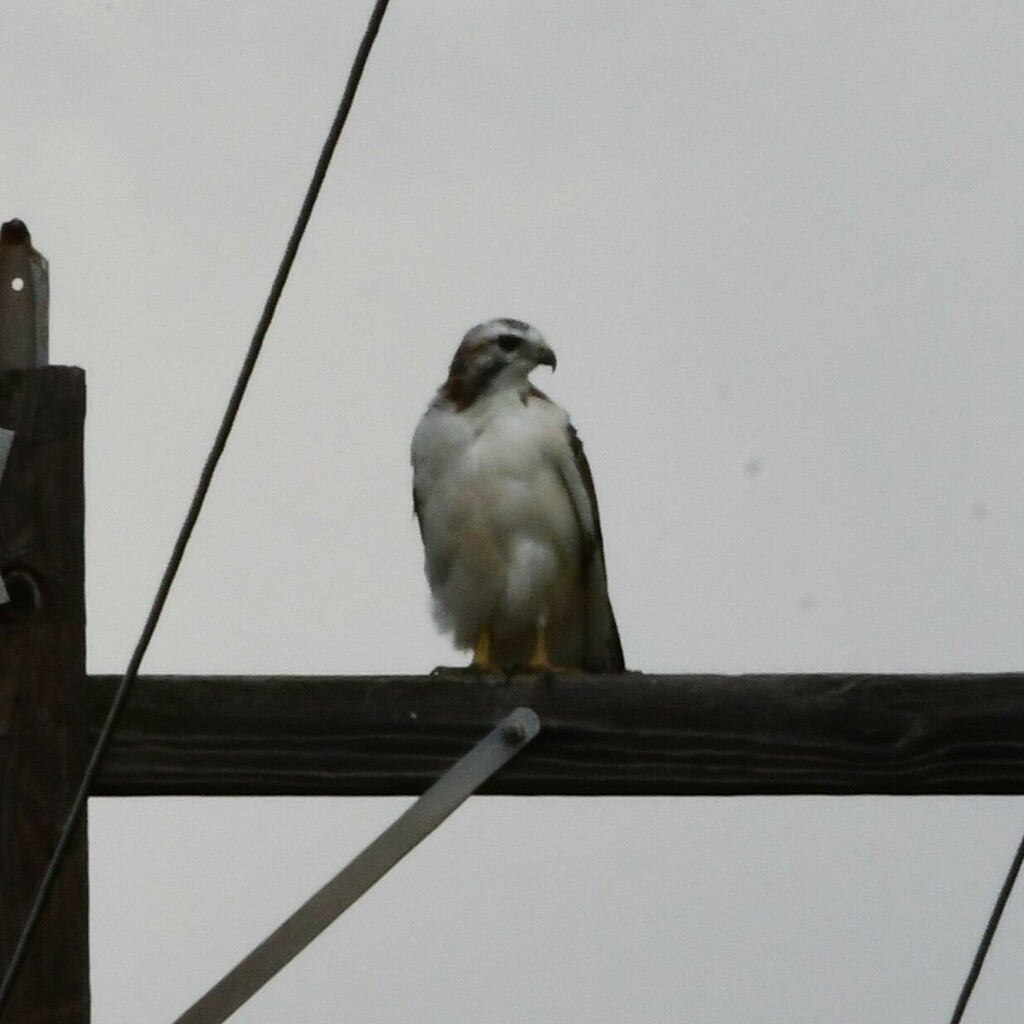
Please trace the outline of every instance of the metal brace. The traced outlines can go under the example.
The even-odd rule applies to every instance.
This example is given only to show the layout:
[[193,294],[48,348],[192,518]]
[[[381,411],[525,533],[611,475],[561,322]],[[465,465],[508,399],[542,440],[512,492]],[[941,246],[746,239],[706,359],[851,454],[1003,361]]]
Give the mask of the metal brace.
[[238,1009],[384,875],[538,734],[541,723],[532,708],[517,708],[440,778],[398,819],[177,1019],[173,1024],[221,1024]]

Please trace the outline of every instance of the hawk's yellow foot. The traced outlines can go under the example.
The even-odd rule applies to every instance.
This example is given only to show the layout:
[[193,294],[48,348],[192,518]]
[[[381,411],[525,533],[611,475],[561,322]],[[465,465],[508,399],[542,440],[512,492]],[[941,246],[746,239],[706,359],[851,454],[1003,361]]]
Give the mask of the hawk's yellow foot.
[[480,635],[475,646],[473,661],[470,667],[486,674],[495,674],[501,671],[499,667],[492,662],[490,653],[491,643],[490,629],[486,628]]
[[537,673],[551,672],[564,673],[578,672],[580,669],[568,666],[557,666],[552,663],[549,656],[547,645],[546,627],[544,622],[539,622],[537,629],[537,635],[536,644],[532,655],[526,667],[526,672]]
[[550,661],[547,646],[545,624],[540,622],[537,628],[537,636],[535,648],[527,665],[529,671],[536,672],[553,671],[554,667]]

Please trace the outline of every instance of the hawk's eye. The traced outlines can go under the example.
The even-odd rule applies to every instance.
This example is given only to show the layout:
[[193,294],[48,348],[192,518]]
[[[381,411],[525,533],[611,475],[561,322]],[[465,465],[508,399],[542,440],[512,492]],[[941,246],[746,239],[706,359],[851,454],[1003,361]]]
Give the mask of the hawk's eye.
[[497,337],[497,343],[502,350],[508,353],[515,351],[519,346],[521,342],[521,338],[514,335],[507,334]]

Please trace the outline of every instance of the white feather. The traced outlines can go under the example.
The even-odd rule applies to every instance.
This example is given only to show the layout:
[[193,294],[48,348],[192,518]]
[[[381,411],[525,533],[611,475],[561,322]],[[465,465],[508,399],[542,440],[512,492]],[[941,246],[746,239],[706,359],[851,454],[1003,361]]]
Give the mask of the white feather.
[[435,600],[435,614],[441,628],[453,632],[457,646],[471,647],[484,627],[497,625],[510,641],[514,635],[534,633],[538,622],[568,614],[570,598],[577,593],[581,560],[579,524],[560,469],[570,454],[566,438],[568,415],[556,405],[543,399],[524,402],[516,389],[503,389],[486,395],[462,412],[435,406],[424,415],[413,438],[412,453],[415,486],[423,526],[427,574]]

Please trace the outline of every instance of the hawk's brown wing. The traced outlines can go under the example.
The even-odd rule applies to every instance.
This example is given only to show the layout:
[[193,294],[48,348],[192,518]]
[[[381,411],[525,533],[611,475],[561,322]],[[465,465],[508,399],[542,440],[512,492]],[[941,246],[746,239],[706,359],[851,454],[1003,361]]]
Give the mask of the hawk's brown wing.
[[[565,479],[566,486],[572,500],[583,539],[583,556],[582,576],[584,603],[584,670],[592,672],[620,672],[625,670],[623,651],[608,592],[603,543],[597,500],[592,474],[578,433],[570,422],[567,426],[567,438],[572,455],[572,467],[579,480]],[[567,476],[567,470],[563,470],[563,479]]]

